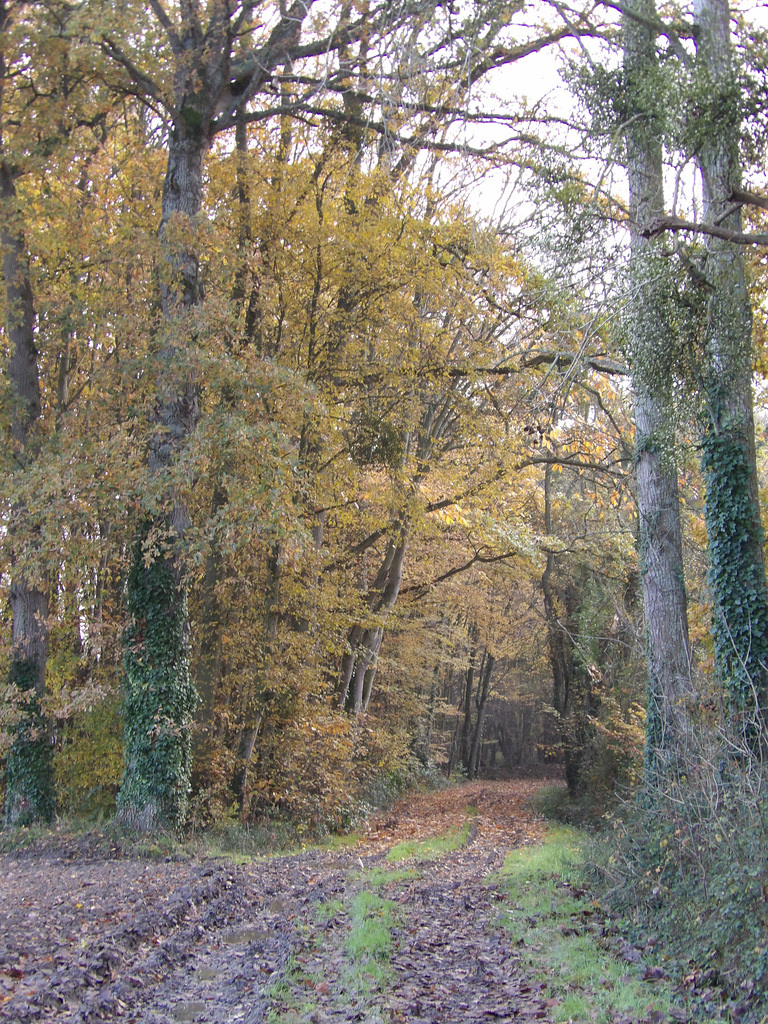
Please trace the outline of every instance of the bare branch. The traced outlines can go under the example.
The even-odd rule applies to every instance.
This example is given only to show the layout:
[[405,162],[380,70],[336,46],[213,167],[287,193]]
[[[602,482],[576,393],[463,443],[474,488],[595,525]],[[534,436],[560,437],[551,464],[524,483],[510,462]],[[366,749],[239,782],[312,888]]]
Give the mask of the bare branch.
[[176,55],[183,53],[183,46],[180,39],[170,18],[159,0],[149,0],[149,5],[154,13],[158,21],[165,31],[169,41],[172,51]]
[[326,564],[323,568],[323,573],[333,571],[346,565],[378,542],[386,533],[382,530],[376,530],[363,540],[347,551],[344,555],[330,563]]
[[146,95],[162,101],[160,90],[155,82],[137,67],[117,45],[114,41],[107,37],[103,37],[100,46],[104,53],[125,69],[132,80]]
[[650,239],[667,231],[689,231],[694,233],[703,234],[741,245],[768,245],[768,233],[744,233],[720,227],[715,225],[688,221],[675,216],[666,216],[652,220],[648,225],[638,227],[639,235]]
[[749,205],[756,206],[763,209],[768,210],[768,197],[764,196],[748,191],[740,189],[733,189],[729,198],[734,202],[743,205]]
[[667,39],[674,53],[683,64],[688,65],[692,62],[691,55],[682,47],[681,38],[694,39],[694,27],[679,23],[674,26],[667,24],[660,19],[650,18],[638,12],[626,4],[609,0],[599,0],[603,6],[616,11],[638,23],[654,31]]

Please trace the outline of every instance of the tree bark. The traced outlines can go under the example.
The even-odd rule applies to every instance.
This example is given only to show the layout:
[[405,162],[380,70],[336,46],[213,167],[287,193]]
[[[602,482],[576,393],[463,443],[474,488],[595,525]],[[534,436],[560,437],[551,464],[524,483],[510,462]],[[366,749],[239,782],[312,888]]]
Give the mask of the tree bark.
[[[342,662],[338,687],[339,707],[357,715],[365,712],[370,699],[376,668],[376,663],[383,637],[384,626],[380,623],[367,627],[357,624],[350,629],[347,639],[347,647]],[[390,538],[383,561],[373,585],[368,603],[373,615],[386,618],[396,603],[402,583],[404,561],[408,549],[410,529],[399,522],[394,525],[400,536]]]
[[624,67],[628,106],[625,131],[631,219],[631,251],[629,273],[629,336],[636,425],[636,469],[640,559],[645,611],[647,674],[646,782],[652,786],[662,783],[682,752],[686,717],[685,700],[690,688],[690,656],[675,445],[674,373],[674,344],[664,327],[669,321],[661,289],[660,264],[654,260],[654,243],[644,236],[644,228],[664,210],[661,134],[653,109],[655,101],[652,84],[658,72],[654,0],[634,0],[633,9],[643,20],[623,15]]
[[175,23],[166,12],[158,17],[175,63],[171,96],[134,65],[113,41],[104,39],[101,46],[133,80],[134,88],[155,102],[164,102],[171,124],[159,230],[163,254],[160,271],[160,299],[164,318],[148,464],[169,512],[150,515],[134,552],[134,562],[129,576],[125,663],[127,672],[125,769],[118,801],[119,816],[128,824],[149,832],[162,827],[178,828],[185,818],[191,766],[190,724],[197,704],[189,669],[189,619],[187,609],[187,583],[180,545],[189,520],[188,508],[173,491],[170,469],[197,425],[199,414],[198,387],[186,356],[194,338],[194,320],[189,313],[203,297],[195,239],[203,198],[203,164],[216,130],[229,123],[269,79],[273,69],[288,58],[299,37],[311,4],[298,0],[282,12],[279,22],[234,83],[231,53],[251,5],[206,4],[208,20],[203,26],[200,0],[180,4]]
[[[734,713],[750,743],[763,728],[768,692],[768,600],[762,544],[764,539],[759,510],[752,399],[752,313],[747,289],[743,249],[729,241],[707,236],[704,269],[709,288],[704,376],[706,407],[703,415],[702,460],[706,486],[705,515],[708,535],[709,579],[714,603],[713,630],[717,670],[728,692]],[[730,197],[741,186],[739,152],[740,115],[730,32],[730,9],[726,0],[696,0],[694,7],[697,47],[696,96],[703,109],[704,138],[697,155],[703,186],[703,220],[737,232],[741,231],[741,209],[733,206]]]
[[[0,199],[3,205],[0,221],[0,239],[3,249],[3,271],[6,295],[7,319],[5,326],[10,350],[8,369],[13,404],[11,435],[16,466],[21,472],[34,459],[37,446],[32,435],[41,413],[41,399],[35,340],[35,314],[23,233],[19,226],[20,220],[14,178],[3,160],[0,164]],[[21,660],[35,666],[31,680],[39,696],[44,693],[48,638],[48,594],[28,579],[26,574],[15,572],[12,577],[10,598],[13,617],[13,641],[15,650]]]
[[[579,600],[578,588],[571,580],[559,585],[555,575],[556,563],[555,554],[549,550],[545,570],[542,576],[542,587],[551,669],[553,677],[553,706],[557,716],[564,757],[565,773],[569,793],[574,796],[583,791],[585,784],[584,775],[594,731],[590,718],[594,708],[591,686],[583,667],[577,663],[574,641],[577,631],[575,621]],[[545,534],[553,534],[551,499],[552,481],[552,467],[549,463],[545,469],[545,504],[544,517]]]
[[[470,625],[468,636],[470,647],[465,677],[464,693],[460,707],[463,711],[463,718],[458,736],[459,750],[459,758],[464,769],[468,775],[470,768],[470,761],[472,726],[472,699],[476,669],[476,662],[478,651],[478,628],[476,622]],[[481,661],[480,674],[482,671],[483,664]]]
[[[129,623],[126,630],[124,662],[127,676],[125,743],[125,769],[118,798],[118,816],[126,824],[148,834],[159,828],[179,829],[185,819],[191,772],[191,723],[198,700],[189,669],[189,619],[187,609],[187,583],[179,545],[189,521],[188,509],[167,484],[164,488],[171,513],[150,518],[134,550],[134,560],[128,583]],[[166,257],[161,270],[160,297],[165,321],[148,462],[152,476],[164,478],[198,421],[197,384],[185,366],[182,354],[189,344],[187,313],[201,298],[198,261],[188,242],[177,245],[170,232],[191,233],[202,205],[203,162],[210,140],[203,131],[189,131],[182,123],[172,129],[162,201],[162,216],[159,233]]]

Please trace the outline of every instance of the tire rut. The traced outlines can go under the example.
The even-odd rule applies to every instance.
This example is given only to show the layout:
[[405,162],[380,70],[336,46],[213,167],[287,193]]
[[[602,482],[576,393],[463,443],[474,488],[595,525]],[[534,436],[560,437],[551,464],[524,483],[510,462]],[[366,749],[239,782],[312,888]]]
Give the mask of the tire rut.
[[[491,878],[509,848],[535,839],[537,826],[524,805],[531,784],[485,784],[407,800],[374,825],[363,843],[342,854],[316,850],[235,866],[217,861],[165,865],[101,857],[96,853],[1,858],[8,883],[4,890],[0,870],[0,905],[5,905],[5,949],[0,951],[0,1023],[105,1024],[117,1020],[133,1024],[349,1024],[467,1024],[540,1020],[548,1015],[540,990],[521,974],[518,953],[499,920],[505,898]],[[349,920],[345,909],[365,887],[392,901],[397,912],[388,967],[362,991],[350,981]],[[384,860],[397,841],[457,829],[467,820],[467,804],[474,804],[470,836],[463,847],[432,862],[417,864],[408,878],[373,881],[372,868],[394,866]],[[31,918],[42,922],[32,931],[23,931]]]

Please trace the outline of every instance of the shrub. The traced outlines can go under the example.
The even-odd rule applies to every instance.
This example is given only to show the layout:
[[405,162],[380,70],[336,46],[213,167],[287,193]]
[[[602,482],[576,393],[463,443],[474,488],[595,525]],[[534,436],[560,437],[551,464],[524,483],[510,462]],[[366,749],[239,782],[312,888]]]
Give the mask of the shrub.
[[594,852],[594,867],[610,907],[627,918],[643,944],[660,944],[666,964],[706,994],[715,986],[735,1005],[735,1015],[768,1010],[768,864],[765,851],[768,834],[768,769],[747,747],[744,730],[700,729],[691,732],[683,759],[660,791],[642,790],[642,798],[613,816],[612,840],[606,843],[604,834]]
[[62,809],[78,815],[104,815],[113,813],[123,767],[122,721],[119,712],[119,701],[113,696],[95,705],[92,709],[75,714],[65,727],[62,745],[55,755],[54,768],[57,795]]

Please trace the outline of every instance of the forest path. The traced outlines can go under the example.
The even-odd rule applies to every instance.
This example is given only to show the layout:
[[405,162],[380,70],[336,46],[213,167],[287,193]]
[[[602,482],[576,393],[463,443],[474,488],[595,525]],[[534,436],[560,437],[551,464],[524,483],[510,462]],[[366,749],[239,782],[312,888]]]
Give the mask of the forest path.
[[[0,1020],[83,1023],[119,1020],[147,1024],[273,1024],[336,1024],[358,1021],[374,1024],[474,1024],[481,1021],[534,1021],[548,1017],[540,985],[532,985],[520,970],[519,953],[499,921],[506,897],[492,879],[509,849],[538,840],[543,831],[526,802],[540,782],[514,781],[468,783],[445,791],[408,797],[375,821],[359,845],[337,852],[315,850],[236,866],[219,861],[153,862],[105,858],[103,845],[88,849],[79,840],[0,858]],[[430,849],[429,836],[452,837],[453,841]]]

